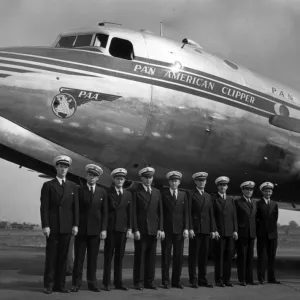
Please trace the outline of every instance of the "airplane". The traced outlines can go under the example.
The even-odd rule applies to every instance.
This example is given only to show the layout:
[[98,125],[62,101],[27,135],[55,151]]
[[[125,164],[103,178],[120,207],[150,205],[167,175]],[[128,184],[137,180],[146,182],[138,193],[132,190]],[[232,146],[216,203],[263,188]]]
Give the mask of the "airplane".
[[60,33],[51,47],[5,47],[0,49],[0,157],[4,159],[41,173],[40,177],[47,178],[56,175],[52,163],[54,157],[61,154],[69,155],[74,161],[67,177],[78,184],[84,183],[85,177],[84,165],[94,162],[103,168],[104,172],[98,183],[104,187],[109,187],[112,182],[110,174],[112,169],[122,166],[128,170],[127,184],[130,189],[139,181],[138,170],[145,166],[153,166],[155,170],[155,185],[163,187],[168,185],[166,173],[174,169],[184,173],[180,188],[189,189],[194,186],[191,174],[201,171],[208,172],[207,191],[212,192],[216,190],[215,179],[222,175],[230,177],[228,193],[234,195],[240,194],[240,183],[246,180],[254,180],[257,188],[262,182],[272,181],[275,185],[274,197],[289,209],[297,209],[300,162],[300,93],[279,83],[259,75],[244,67],[211,54],[197,43],[187,38],[178,42],[145,30],[136,31],[127,29],[117,24],[102,22],[96,26]]

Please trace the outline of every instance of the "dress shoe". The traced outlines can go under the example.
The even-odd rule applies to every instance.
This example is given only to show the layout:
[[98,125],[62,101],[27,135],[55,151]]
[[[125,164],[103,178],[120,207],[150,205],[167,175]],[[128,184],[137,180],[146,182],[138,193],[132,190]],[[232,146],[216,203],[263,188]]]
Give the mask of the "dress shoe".
[[170,289],[170,286],[167,284],[163,284],[161,287],[165,289]]
[[274,279],[275,280],[268,281],[268,283],[273,284],[281,284],[281,282]]
[[100,288],[99,288],[95,286],[90,286],[87,288],[91,291],[96,292],[100,292],[101,291]]
[[225,282],[225,284],[224,282],[225,286],[229,287],[233,287],[233,284],[230,282]]
[[218,287],[225,287],[224,283],[222,282],[217,282],[216,285]]
[[79,287],[77,286],[72,286],[71,288],[71,292],[78,292],[79,291]]
[[141,285],[136,285],[135,284],[134,289],[139,290],[143,290],[143,287],[139,286]]
[[261,280],[258,282],[260,285],[264,285],[265,283],[265,281],[263,280]]
[[109,286],[108,285],[104,285],[103,288],[103,290],[108,291],[110,291],[111,290]]
[[253,281],[245,283],[248,285],[258,285],[258,283]]
[[175,288],[184,289],[183,285],[179,284],[172,284],[172,287]]
[[157,287],[151,284],[149,285],[144,286],[145,289],[148,289],[157,290]]
[[248,285],[244,282],[240,282],[240,285],[242,286],[246,286]]
[[195,283],[194,283],[189,286],[192,288],[193,288],[197,289],[198,287],[199,286]]
[[117,285],[114,287],[118,290],[128,291],[129,289],[126,287],[122,285]]
[[47,294],[51,294],[52,293],[52,289],[50,288],[44,288],[44,293]]
[[213,288],[214,285],[209,283],[198,283],[198,286],[210,288]]
[[66,276],[71,276],[72,275],[72,271],[67,271],[66,274]]

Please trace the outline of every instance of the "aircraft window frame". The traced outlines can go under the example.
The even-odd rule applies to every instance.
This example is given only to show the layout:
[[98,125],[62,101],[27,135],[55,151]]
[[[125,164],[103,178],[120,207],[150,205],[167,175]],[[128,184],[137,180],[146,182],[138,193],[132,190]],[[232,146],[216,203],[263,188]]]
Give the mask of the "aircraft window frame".
[[[74,42],[72,48],[88,47],[91,46],[94,41],[95,37],[95,33],[87,33],[83,34],[77,34],[76,40]],[[84,37],[87,36],[91,36],[89,44],[82,45],[76,46],[76,44],[78,40],[78,38]]]
[[[73,48],[74,43],[76,42],[77,38],[78,35],[70,35],[66,36],[60,36],[60,37],[55,47],[58,48]],[[71,45],[69,46],[61,46],[59,45],[61,40],[63,39],[72,38],[74,37],[74,39]]]
[[[121,38],[117,36],[112,36],[110,39],[108,45],[109,43],[108,53],[113,57],[114,57],[127,60],[134,60],[135,58],[133,43],[129,40],[124,38]],[[117,55],[115,54],[125,54],[124,52],[122,53],[122,51],[123,49],[124,51],[124,45],[122,48],[120,47],[116,47],[117,52],[111,54],[111,50],[112,44],[114,48],[115,46],[114,44],[116,40],[119,40],[118,44],[119,43],[123,41],[127,42],[125,43],[130,43],[131,49],[131,53],[128,52],[127,55]],[[119,49],[122,49],[121,51],[118,52]],[[123,57],[126,56],[128,57]]]
[[[109,46],[109,41],[110,35],[105,33],[98,32],[97,34],[96,32],[92,43],[93,48],[94,47],[100,47],[106,49],[107,49],[108,44]],[[96,46],[95,43],[95,42],[98,37],[98,35],[100,35],[104,37],[105,35],[105,39],[104,40],[102,39],[98,39],[100,43],[100,46]]]

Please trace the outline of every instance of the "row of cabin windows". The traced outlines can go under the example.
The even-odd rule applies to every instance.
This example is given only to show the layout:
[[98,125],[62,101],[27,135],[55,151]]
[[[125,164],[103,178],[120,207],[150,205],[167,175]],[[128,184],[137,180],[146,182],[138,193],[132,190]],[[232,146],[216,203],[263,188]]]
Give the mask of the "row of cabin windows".
[[[61,37],[56,46],[56,47],[63,48],[90,47],[97,47],[106,48],[109,36],[105,34],[87,34],[83,35],[65,36]],[[114,37],[111,41],[109,49],[109,52],[112,56],[130,60],[134,60],[134,55],[133,46],[131,42],[127,40]]]

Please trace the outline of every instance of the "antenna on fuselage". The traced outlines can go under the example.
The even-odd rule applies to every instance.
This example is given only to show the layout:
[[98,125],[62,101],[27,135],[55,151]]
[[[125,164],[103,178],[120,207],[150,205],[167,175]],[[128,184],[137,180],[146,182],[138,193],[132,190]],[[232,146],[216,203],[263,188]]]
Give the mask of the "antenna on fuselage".
[[105,26],[105,24],[111,24],[121,26],[122,24],[111,22],[106,21],[98,23],[98,26]]
[[163,36],[163,24],[164,23],[160,22],[160,36]]

